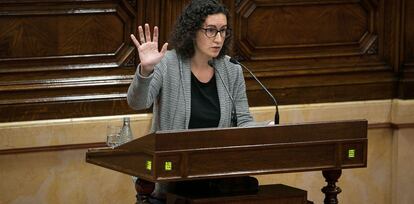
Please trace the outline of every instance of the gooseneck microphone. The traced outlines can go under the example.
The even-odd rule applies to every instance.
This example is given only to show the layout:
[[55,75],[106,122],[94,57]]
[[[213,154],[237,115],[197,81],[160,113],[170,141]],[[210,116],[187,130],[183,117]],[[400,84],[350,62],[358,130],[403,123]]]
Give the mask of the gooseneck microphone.
[[242,64],[235,59],[234,58],[230,58],[230,62],[231,62],[235,64],[239,65],[249,72],[252,77],[259,83],[263,90],[265,90],[268,96],[272,99],[275,106],[276,111],[275,114],[274,122],[275,124],[279,124],[279,117],[278,104],[275,98],[274,97],[268,90],[261,82],[252,72],[252,71]]
[[209,60],[208,62],[209,66],[213,67],[224,87],[229,97],[232,104],[231,121],[232,127],[237,127],[237,113],[235,104],[234,100],[229,91],[220,74],[213,64],[212,60]]

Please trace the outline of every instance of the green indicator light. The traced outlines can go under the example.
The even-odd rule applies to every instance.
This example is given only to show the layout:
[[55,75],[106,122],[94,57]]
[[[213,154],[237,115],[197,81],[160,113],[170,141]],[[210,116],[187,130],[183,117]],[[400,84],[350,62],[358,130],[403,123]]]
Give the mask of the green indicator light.
[[167,171],[171,171],[172,169],[172,162],[167,161],[166,163],[165,161],[165,170]]
[[349,149],[348,152],[348,158],[354,158],[355,156],[355,149]]
[[150,171],[151,171],[152,167],[152,161],[148,160],[147,162],[146,160],[146,169]]

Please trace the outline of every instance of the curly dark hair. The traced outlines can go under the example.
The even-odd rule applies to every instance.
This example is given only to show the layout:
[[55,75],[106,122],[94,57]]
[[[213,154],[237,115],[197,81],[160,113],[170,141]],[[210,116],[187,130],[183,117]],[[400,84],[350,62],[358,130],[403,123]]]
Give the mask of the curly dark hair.
[[[171,34],[170,42],[175,48],[177,53],[181,56],[185,58],[189,58],[193,57],[195,53],[194,42],[196,37],[196,33],[202,26],[206,19],[208,15],[218,14],[221,13],[225,15],[227,19],[227,22],[229,22],[229,12],[227,8],[217,0],[192,0],[183,11],[181,15],[177,20],[174,28]],[[225,38],[223,46],[217,58],[223,57],[227,52],[230,42],[230,38]],[[231,30],[230,25],[227,25],[227,28]]]

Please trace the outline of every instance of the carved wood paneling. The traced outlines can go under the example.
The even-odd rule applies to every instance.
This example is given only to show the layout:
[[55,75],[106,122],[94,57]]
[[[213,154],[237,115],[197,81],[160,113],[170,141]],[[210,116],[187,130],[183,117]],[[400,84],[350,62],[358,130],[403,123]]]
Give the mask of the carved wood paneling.
[[74,101],[65,101],[50,103],[42,103],[20,104],[14,104],[6,106],[0,105],[0,113],[5,116],[8,118],[1,117],[2,122],[13,121],[23,121],[38,120],[49,119],[70,118],[83,117],[98,116],[115,115],[128,114],[133,113],[122,96],[118,98],[114,98]]
[[413,65],[414,63],[414,25],[412,20],[414,19],[414,2],[412,1],[407,0],[403,0],[403,10],[404,8],[403,17],[404,21],[403,22],[403,26],[404,37],[403,39],[405,43],[404,47],[404,63],[408,64],[409,65]]
[[[236,17],[235,29],[235,45],[236,57],[243,59],[245,65],[254,70],[276,96],[281,104],[302,103],[324,101],[336,101],[381,99],[394,97],[397,80],[393,71],[393,65],[388,60],[391,54],[384,45],[385,42],[389,43],[393,40],[391,36],[386,35],[385,22],[389,15],[383,1],[362,0],[358,1],[349,0],[339,1],[326,0],[322,1],[306,0],[285,1],[281,0],[245,0],[240,2],[234,13]],[[261,101],[267,97],[261,92],[259,87],[246,75],[248,83],[248,94],[252,104],[272,104],[267,100]],[[377,89],[382,91],[373,91]]]
[[123,63],[123,59],[132,52],[131,47],[124,43],[129,34],[132,30],[132,23],[135,13],[128,4],[123,4],[121,0],[118,5],[104,1],[79,4],[74,1],[73,4],[65,5],[53,4],[49,5],[35,4],[10,4],[10,6],[1,8],[0,21],[0,39],[2,46],[0,46],[0,72],[14,72],[25,71],[29,66],[31,71],[43,70],[49,66],[49,70],[67,69],[66,65],[70,64],[72,69],[76,68],[80,69],[104,67],[108,65],[116,66]]
[[407,0],[402,0],[402,34],[401,45],[402,47],[401,78],[399,90],[399,96],[402,98],[414,98],[414,23],[413,25],[414,17],[414,2]]
[[[129,34],[134,31],[138,13],[135,9],[143,2],[131,1],[119,1],[97,0],[93,1],[61,0],[24,0],[20,1],[0,1],[0,112],[2,116],[2,121],[8,121],[105,115],[115,110],[93,111],[93,105],[87,106],[92,109],[85,111],[84,105],[95,101],[108,101],[103,104],[112,104],[114,100],[125,100],[125,93],[129,84],[136,65],[134,49],[129,39]],[[61,110],[56,110],[59,105]]]
[[[414,2],[406,0],[229,0],[221,0],[230,9],[233,38],[231,56],[238,58],[256,74],[277,98],[280,104],[289,104],[399,98],[414,98],[414,24]],[[126,92],[139,61],[136,51],[129,38],[130,33],[136,34],[138,26],[148,22],[151,26],[158,25],[160,29],[160,44],[168,41],[177,17],[189,0],[1,0],[0,8],[0,121],[15,121],[137,113],[128,107],[125,100]],[[266,95],[246,72],[246,81],[250,106],[271,105]]]
[[190,1],[191,0],[163,0],[161,4],[162,12],[160,25],[164,30],[160,39],[164,41],[160,41],[160,45],[161,45],[169,40],[171,31],[172,31],[178,17],[181,13],[181,12],[184,8]]
[[379,20],[376,15],[379,9],[377,5],[368,0],[359,2],[355,1],[295,1],[291,3],[287,3],[283,1],[251,0],[245,0],[240,6],[237,11],[237,24],[235,27],[237,45],[246,59],[253,60],[275,60],[322,57],[357,56],[377,53],[378,34],[377,27]]

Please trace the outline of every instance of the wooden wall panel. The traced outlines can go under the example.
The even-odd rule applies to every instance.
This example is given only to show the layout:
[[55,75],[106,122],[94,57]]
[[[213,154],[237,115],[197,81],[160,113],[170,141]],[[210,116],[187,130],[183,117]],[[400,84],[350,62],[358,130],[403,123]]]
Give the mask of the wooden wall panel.
[[[137,19],[144,19],[136,9],[143,2],[129,1],[95,0],[91,1],[65,0],[30,0],[14,1],[8,0],[0,2],[0,105],[1,121],[9,121],[105,115],[117,112],[125,112],[125,110],[119,111],[110,106],[107,111],[95,110],[93,105],[86,106],[83,104],[91,104],[95,101],[100,104],[113,104],[120,100],[125,100],[125,93],[135,70],[136,58],[133,47],[128,36],[135,31]],[[86,111],[85,107],[91,108]]]
[[402,54],[401,71],[401,78],[399,90],[399,98],[414,98],[414,22],[413,24],[414,18],[414,2],[409,0],[402,0],[402,17],[401,15],[402,22],[402,35],[401,44],[402,51],[401,56]]
[[64,70],[69,68],[65,65],[71,64],[70,69],[83,69],[105,67],[117,67],[125,62],[125,60],[132,51],[132,47],[124,43],[134,27],[135,12],[129,4],[104,1],[86,2],[82,4],[76,1],[63,4],[58,1],[51,1],[46,4],[34,4],[26,3],[2,5],[2,12],[0,20],[0,38],[1,44],[0,51],[0,73],[45,70]]
[[[391,98],[395,96],[396,79],[393,66],[388,59],[390,54],[384,44],[392,41],[392,36],[386,35],[385,21],[389,16],[385,1],[363,0],[359,1],[349,0],[336,1],[328,0],[296,0],[292,1],[276,0],[244,0],[239,3],[235,11],[235,56],[256,72],[282,104],[322,102],[378,99]],[[260,96],[260,88],[253,86],[254,82],[247,76],[248,93],[256,93]],[[271,104],[270,102],[252,101],[253,104]],[[253,100],[264,97],[254,95]],[[384,91],[373,91],[375,89]]]
[[[414,98],[414,27],[411,23],[414,19],[414,2],[407,0],[221,0],[228,7],[232,17],[230,21],[234,31],[231,54],[254,71],[276,97],[280,104],[291,104],[398,98]],[[189,0],[2,0],[0,6],[0,122],[137,113],[128,107],[125,100],[126,92],[139,61],[133,45],[129,38],[129,33],[136,33],[137,26],[146,23],[160,26],[160,44],[168,40],[176,19]],[[247,73],[246,80],[250,106],[271,105],[266,95]]]
[[404,29],[403,27],[404,37],[404,53],[403,57],[404,59],[404,63],[411,64],[411,66],[414,62],[414,25],[412,19],[414,19],[414,1],[405,0],[403,1],[404,5],[403,10],[404,8],[403,19],[404,19],[403,23]]
[[241,53],[246,59],[253,60],[265,60],[299,58],[346,56],[357,56],[363,54],[376,52],[377,32],[375,24],[379,21],[373,17],[378,7],[367,2],[341,1],[309,1],[289,3],[281,3],[277,1],[244,1],[237,10],[237,26],[234,28],[238,38],[237,43],[240,48]]
[[[170,34],[175,24],[178,17],[181,13],[182,9],[191,1],[189,0],[162,0],[161,3],[162,12],[160,26],[163,29],[161,38],[160,39],[162,43],[167,42],[170,37]],[[171,49],[171,46],[168,48]]]

